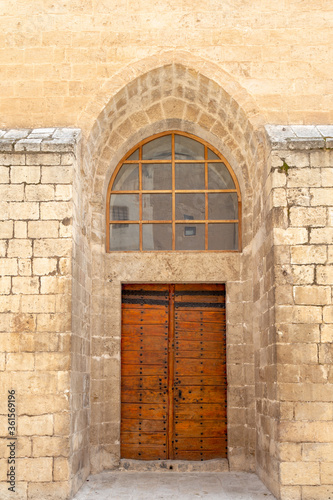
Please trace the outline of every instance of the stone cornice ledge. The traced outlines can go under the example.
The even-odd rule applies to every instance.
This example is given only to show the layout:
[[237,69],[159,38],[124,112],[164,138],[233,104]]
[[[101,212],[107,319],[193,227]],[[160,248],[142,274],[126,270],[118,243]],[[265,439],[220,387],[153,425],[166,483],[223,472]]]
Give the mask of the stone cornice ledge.
[[301,150],[318,149],[333,148],[333,125],[266,125],[265,128],[267,136],[273,150]]
[[0,152],[12,153],[25,152],[70,152],[74,151],[76,145],[79,141],[81,137],[81,130],[77,128],[38,128],[36,129],[20,129],[0,130]]

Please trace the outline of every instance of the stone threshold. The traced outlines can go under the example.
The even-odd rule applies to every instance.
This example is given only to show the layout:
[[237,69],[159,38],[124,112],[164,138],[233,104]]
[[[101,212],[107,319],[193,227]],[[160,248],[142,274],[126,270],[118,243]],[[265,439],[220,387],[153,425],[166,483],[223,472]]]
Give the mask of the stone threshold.
[[150,471],[163,472],[195,472],[228,472],[229,468],[228,459],[218,459],[199,461],[164,460],[147,461],[127,459],[120,459],[119,471],[138,472],[146,472]]

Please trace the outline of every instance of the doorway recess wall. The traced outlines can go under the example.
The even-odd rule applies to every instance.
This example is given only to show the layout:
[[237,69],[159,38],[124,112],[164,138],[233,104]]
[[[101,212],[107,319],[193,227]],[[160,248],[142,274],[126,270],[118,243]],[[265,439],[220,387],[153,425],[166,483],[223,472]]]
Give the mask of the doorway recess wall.
[[124,285],[122,291],[122,348],[121,409],[121,457],[145,460],[167,459],[200,460],[227,457],[226,384],[225,317],[225,284],[159,285],[141,285]]

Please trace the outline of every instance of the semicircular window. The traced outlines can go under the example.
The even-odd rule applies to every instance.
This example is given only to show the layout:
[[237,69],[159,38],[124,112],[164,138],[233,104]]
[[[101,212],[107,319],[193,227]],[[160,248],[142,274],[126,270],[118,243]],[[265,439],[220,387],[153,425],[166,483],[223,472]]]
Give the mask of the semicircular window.
[[107,198],[107,251],[236,251],[240,249],[240,224],[241,204],[240,191],[236,177],[225,158],[214,148],[204,141],[192,135],[179,132],[168,132],[145,139],[128,153],[117,167],[110,181]]

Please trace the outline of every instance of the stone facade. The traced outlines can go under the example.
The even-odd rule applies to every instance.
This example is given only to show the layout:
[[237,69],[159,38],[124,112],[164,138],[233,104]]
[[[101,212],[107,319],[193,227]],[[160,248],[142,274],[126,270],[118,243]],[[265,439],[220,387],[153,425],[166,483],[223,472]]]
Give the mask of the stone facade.
[[[120,307],[122,283],[226,282],[227,303],[228,463],[231,470],[255,471],[279,500],[326,500],[333,495],[333,304],[333,173],[332,6],[331,0],[274,2],[160,0],[104,0],[34,1],[9,0],[1,4],[0,163],[0,498],[6,500],[70,500],[90,472],[119,467],[120,407]],[[105,253],[105,217],[107,188],[113,172],[125,154],[140,141],[156,133],[172,130],[186,131],[208,142],[225,156],[237,176],[242,196],[242,247],[239,253]],[[8,491],[8,390],[15,390],[17,416],[16,495]]]

